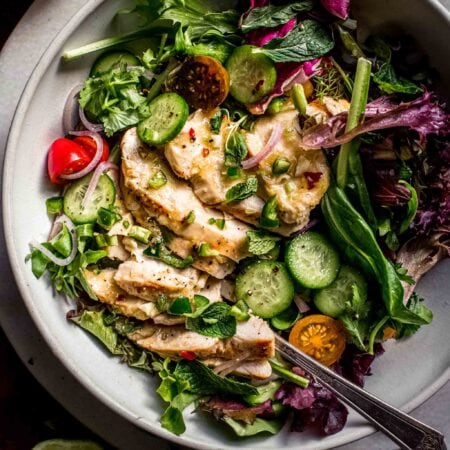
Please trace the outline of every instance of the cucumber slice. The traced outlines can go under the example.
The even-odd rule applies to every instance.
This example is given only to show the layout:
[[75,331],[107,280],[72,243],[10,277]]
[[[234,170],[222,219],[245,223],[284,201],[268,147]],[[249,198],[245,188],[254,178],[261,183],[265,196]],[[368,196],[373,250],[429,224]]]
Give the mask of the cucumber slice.
[[345,312],[347,303],[351,302],[354,294],[353,290],[356,288],[363,302],[367,301],[367,284],[363,276],[356,270],[348,266],[342,266],[335,280],[327,287],[316,292],[314,298],[314,303],[318,310],[324,314],[335,318],[340,316]]
[[286,254],[286,263],[289,270],[296,281],[301,285],[308,288],[317,289],[323,288],[331,284],[336,277],[338,273],[340,265],[339,255],[331,244],[325,237],[315,232],[310,231],[296,237],[289,243]]
[[282,263],[266,260],[261,260],[248,265],[242,273],[238,275],[236,282],[236,297],[238,301],[241,300],[245,301],[255,314],[263,318],[272,318],[289,307],[294,297],[294,286],[285,267]]
[[175,93],[165,93],[160,95],[150,102],[149,107],[149,116],[138,124],[137,131],[141,140],[151,145],[160,145],[168,142],[177,136],[182,129],[186,122],[189,114],[189,108],[187,102],[179,95]]
[[277,77],[275,66],[271,59],[262,53],[258,47],[248,45],[244,45],[236,48],[228,59],[226,66],[230,76],[230,94],[238,101],[244,104],[249,104],[257,102],[272,91],[275,85]]
[[64,195],[63,205],[64,213],[76,224],[95,223],[98,215],[99,208],[109,208],[114,204],[116,192],[114,183],[107,174],[101,175],[90,201],[84,208],[82,202],[90,181],[92,174],[89,174],[69,186]]
[[90,76],[101,75],[111,70],[112,68],[117,67],[124,63],[128,66],[137,66],[141,65],[141,64],[138,58],[130,52],[126,50],[112,50],[114,51],[109,51],[102,54],[97,58],[92,67],[90,72]]

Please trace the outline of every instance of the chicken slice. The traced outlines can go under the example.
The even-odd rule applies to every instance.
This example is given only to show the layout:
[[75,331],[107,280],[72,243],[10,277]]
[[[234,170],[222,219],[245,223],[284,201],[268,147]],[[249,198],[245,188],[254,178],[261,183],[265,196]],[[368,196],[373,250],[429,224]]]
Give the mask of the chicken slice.
[[178,357],[181,351],[186,350],[193,352],[201,359],[214,358],[229,359],[244,358],[251,360],[258,360],[273,357],[275,352],[274,335],[267,323],[256,317],[252,317],[246,322],[238,322],[236,334],[228,339],[220,339],[201,335],[193,331],[187,330],[183,326],[163,327],[148,323],[142,328],[127,336],[139,346],[145,349],[159,354],[164,357]]
[[121,288],[130,294],[148,301],[156,301],[162,295],[172,298],[183,296],[190,298],[205,286],[207,281],[208,275],[193,268],[177,269],[167,265],[160,261],[151,259],[139,262],[130,260],[120,264],[114,276],[114,280]]
[[[123,187],[125,205],[132,214],[137,223],[150,231],[153,236],[158,236],[163,237],[154,217],[147,208],[138,202],[135,196],[127,188]],[[222,279],[233,272],[235,268],[235,263],[230,259],[221,255],[198,258],[194,259],[193,267],[203,271],[218,279]],[[195,243],[184,238],[173,235],[167,243],[169,249],[181,258],[185,258],[193,253]],[[156,227],[159,233],[154,232]]]
[[[183,129],[175,139],[165,145],[165,155],[175,174],[184,179],[189,180],[197,197],[204,203],[215,206],[229,213],[235,217],[250,224],[258,224],[262,209],[265,203],[263,199],[255,195],[236,203],[224,203],[227,190],[243,180],[233,180],[226,176],[224,147],[229,133],[232,128],[228,119],[223,119],[220,134],[214,134],[211,129],[210,119],[219,110],[215,109],[208,111],[198,110],[190,116]],[[194,133],[195,137],[191,137]]]
[[[272,375],[272,369],[270,364],[267,360],[261,359],[263,360],[244,361],[239,365],[233,369],[231,373],[247,378],[256,379],[266,379]],[[222,359],[216,358],[210,358],[201,361],[209,367],[214,368],[218,367],[227,362],[227,361]]]
[[[188,184],[176,178],[173,174],[161,153],[157,150],[151,150],[140,141],[134,128],[127,131],[124,135],[121,142],[122,156],[122,169],[125,186],[155,215],[158,222],[176,234],[198,244],[207,243],[221,255],[225,256],[235,261],[239,261],[248,255],[246,232],[250,229],[247,225],[234,219],[227,219],[225,228],[221,231],[210,219],[223,219],[223,213],[204,206],[196,196]],[[158,171],[163,171],[167,179],[167,183],[159,189],[153,189],[148,186],[148,179]],[[185,221],[192,211],[194,218],[192,224]]]
[[[261,161],[258,168],[258,175],[268,196],[276,196],[280,219],[287,224],[297,225],[301,228],[307,224],[311,210],[319,204],[329,185],[330,171],[322,150],[304,150],[299,145],[299,137],[295,125],[298,118],[297,110],[289,110],[276,114],[258,119],[251,132],[246,132],[246,141],[250,153],[254,155],[262,151],[270,137],[277,122],[281,124],[283,131],[280,141],[276,144],[270,155]],[[287,173],[276,175],[272,173],[272,165],[277,158],[284,158],[290,162],[290,167]]]

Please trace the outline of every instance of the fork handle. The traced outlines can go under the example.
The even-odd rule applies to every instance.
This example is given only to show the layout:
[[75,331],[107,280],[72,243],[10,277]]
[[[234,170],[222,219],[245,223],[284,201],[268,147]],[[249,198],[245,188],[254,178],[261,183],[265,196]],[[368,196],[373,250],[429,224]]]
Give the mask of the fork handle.
[[357,411],[377,428],[387,435],[403,449],[432,450],[446,450],[444,435],[396,408],[391,406],[332,371],[307,355],[301,352],[281,337],[276,336],[276,347],[285,359],[309,372],[315,379],[334,393],[337,397]]

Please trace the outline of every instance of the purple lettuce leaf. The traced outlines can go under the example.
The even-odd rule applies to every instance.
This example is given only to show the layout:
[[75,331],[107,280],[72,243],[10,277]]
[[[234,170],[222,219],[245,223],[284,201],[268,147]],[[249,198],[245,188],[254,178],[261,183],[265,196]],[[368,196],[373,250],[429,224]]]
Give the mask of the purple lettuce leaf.
[[357,136],[368,132],[390,128],[407,127],[417,132],[423,141],[428,134],[445,135],[450,134],[450,115],[436,102],[432,93],[426,92],[423,96],[409,102],[394,104],[389,96],[368,105],[365,116],[365,121],[350,132],[342,134],[344,130],[347,118],[347,112],[332,117],[324,124],[314,126],[306,130],[302,137],[302,147],[307,148],[331,148],[349,142]]
[[318,73],[321,59],[316,59],[302,63],[290,62],[276,64],[277,76],[276,85],[271,93],[258,102],[248,106],[249,111],[253,114],[258,115],[263,114],[266,110],[272,99],[273,99],[282,95],[294,85],[298,83],[303,84],[311,77]]
[[348,18],[349,14],[350,4],[350,0],[320,0],[324,8],[333,15],[339,18],[344,20]]
[[232,399],[226,399],[216,396],[206,400],[199,402],[199,409],[212,413],[217,420],[221,419],[225,417],[244,422],[247,424],[251,424],[255,421],[256,417],[272,418],[274,413],[272,406],[272,401],[268,400],[262,404],[250,407],[239,401]]

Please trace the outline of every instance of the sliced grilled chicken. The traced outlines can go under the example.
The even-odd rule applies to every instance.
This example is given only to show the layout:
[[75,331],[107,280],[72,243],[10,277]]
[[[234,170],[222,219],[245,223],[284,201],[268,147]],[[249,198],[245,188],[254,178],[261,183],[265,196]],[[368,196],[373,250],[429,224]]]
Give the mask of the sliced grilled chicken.
[[227,190],[243,180],[233,180],[226,176],[226,168],[224,164],[225,155],[224,148],[229,133],[232,128],[227,118],[223,119],[220,133],[214,134],[211,129],[210,120],[218,109],[208,111],[198,110],[190,116],[183,129],[175,139],[165,145],[165,155],[175,174],[184,179],[189,180],[197,197],[204,203],[217,207],[229,213],[235,217],[250,224],[257,224],[263,207],[265,203],[263,199],[255,195],[236,203],[228,204],[224,203]]
[[[139,203],[136,198],[129,189],[123,187],[124,199],[126,207],[131,211],[134,219],[142,226],[148,229],[152,232],[152,236],[157,236],[161,235],[161,231],[158,226],[155,219],[146,207]],[[222,279],[234,271],[235,267],[235,263],[230,259],[221,255],[198,258],[194,259],[193,267],[203,271],[218,279]],[[185,258],[193,253],[195,243],[184,238],[173,235],[169,240],[168,245],[169,249],[181,258]],[[154,231],[158,228],[158,232]]]
[[[272,370],[270,364],[267,360],[263,360],[247,361],[246,360],[240,363],[238,361],[236,365],[233,369],[232,367],[231,373],[244,377],[254,379],[265,379],[271,376]],[[218,368],[222,365],[229,363],[229,361],[221,359],[215,358],[211,358],[201,361],[209,367],[214,368]]]
[[228,339],[221,339],[200,335],[181,326],[167,327],[158,326],[148,323],[142,328],[127,336],[141,347],[165,357],[179,357],[180,352],[187,350],[195,353],[199,359],[215,358],[226,359],[245,358],[249,360],[256,360],[273,357],[275,352],[273,332],[264,320],[252,316],[247,322],[238,322],[236,335]]
[[192,297],[196,291],[203,289],[207,281],[208,275],[193,268],[180,269],[176,269],[165,264],[160,261],[151,259],[139,262],[130,260],[123,263],[119,266],[114,276],[115,282],[124,290],[130,294],[148,301],[156,301],[161,295],[165,295],[169,298],[174,298],[180,296]]
[[[217,250],[219,254],[227,257],[237,262],[248,255],[246,233],[249,229],[248,225],[233,219],[227,219],[225,228],[221,231],[210,219],[223,219],[223,213],[204,206],[196,196],[189,185],[175,177],[159,150],[151,150],[140,141],[134,128],[127,131],[124,135],[121,142],[122,156],[122,170],[125,185],[146,207],[159,223],[175,233],[197,244],[208,243],[212,249]],[[167,183],[159,189],[153,189],[148,186],[149,178],[158,171],[163,171],[167,179]],[[187,223],[187,217],[191,214],[194,218],[193,223]]]
[[140,320],[152,319],[161,314],[155,304],[136,297],[129,294],[120,288],[114,280],[116,269],[107,269],[97,272],[87,270],[83,271],[88,284],[100,302],[110,305],[112,309],[128,317],[134,317]]
[[[278,114],[257,119],[252,131],[246,133],[246,141],[250,153],[254,155],[263,150],[277,122],[282,126],[283,132],[281,138],[274,148],[270,155],[261,161],[258,168],[258,174],[268,196],[276,195],[280,219],[287,224],[297,225],[301,227],[307,224],[311,210],[318,205],[329,185],[329,168],[322,150],[304,150],[299,145],[299,137],[294,125],[298,119],[298,114],[296,110],[290,110]],[[290,162],[289,172],[279,175],[272,174],[272,166],[277,158],[284,158]]]

